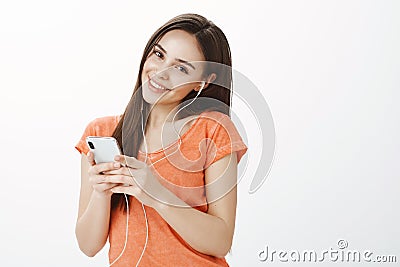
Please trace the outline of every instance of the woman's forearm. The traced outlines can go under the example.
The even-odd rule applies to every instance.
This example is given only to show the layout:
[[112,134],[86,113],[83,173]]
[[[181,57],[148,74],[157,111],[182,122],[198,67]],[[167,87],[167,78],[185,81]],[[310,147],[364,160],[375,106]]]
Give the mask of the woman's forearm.
[[[160,202],[154,207],[157,211],[172,228],[194,249],[202,253],[218,257],[224,257],[228,252],[232,243],[232,237],[229,233],[228,228],[224,220],[220,218],[200,211],[191,207],[178,207]],[[173,200],[168,203],[180,203],[184,206],[189,206],[170,191],[166,190],[167,199]]]
[[111,196],[107,196],[101,195],[93,191],[89,202],[87,207],[85,211],[82,215],[77,221],[75,231],[76,236],[80,249],[88,256],[92,257],[96,255],[104,246],[106,242],[108,237],[110,214],[111,201]]

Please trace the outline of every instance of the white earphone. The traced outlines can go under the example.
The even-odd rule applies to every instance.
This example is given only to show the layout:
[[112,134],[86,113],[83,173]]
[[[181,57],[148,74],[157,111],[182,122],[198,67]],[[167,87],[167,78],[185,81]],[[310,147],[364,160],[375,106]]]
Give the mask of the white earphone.
[[205,86],[206,82],[204,81],[201,82],[202,84],[198,92],[196,97],[201,93]]

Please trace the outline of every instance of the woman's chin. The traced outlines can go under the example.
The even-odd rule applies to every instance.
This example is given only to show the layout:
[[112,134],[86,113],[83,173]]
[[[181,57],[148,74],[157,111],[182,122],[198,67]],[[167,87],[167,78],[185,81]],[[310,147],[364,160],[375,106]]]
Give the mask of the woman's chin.
[[163,100],[162,102],[163,95],[157,95],[151,92],[144,90],[143,93],[143,100],[149,104],[152,105],[157,103],[158,104],[162,104]]

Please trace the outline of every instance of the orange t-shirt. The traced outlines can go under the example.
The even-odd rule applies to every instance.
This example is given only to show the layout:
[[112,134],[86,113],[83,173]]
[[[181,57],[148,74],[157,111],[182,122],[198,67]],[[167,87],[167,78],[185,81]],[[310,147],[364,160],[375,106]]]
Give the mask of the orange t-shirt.
[[[230,117],[220,112],[214,111],[205,111],[199,116],[187,131],[182,134],[180,148],[178,140],[164,148],[148,154],[147,162],[154,163],[153,168],[163,185],[188,204],[202,212],[207,212],[208,208],[205,190],[204,170],[210,165],[225,156],[233,152],[237,153],[238,163],[246,152],[247,148]],[[151,207],[145,206],[148,223],[148,242],[139,266],[229,266],[224,258],[220,258],[201,253],[194,249]],[[128,240],[124,253],[112,266],[132,266],[138,261],[144,247],[146,238],[146,223],[141,203],[135,198],[129,195],[131,203],[129,211]],[[109,240],[110,245],[109,258],[110,264],[119,256],[124,246],[126,234],[126,215],[121,211],[112,211],[110,217]],[[95,118],[87,126],[81,138],[75,147],[80,152],[86,154],[89,150],[85,141],[86,136],[111,136],[121,117],[120,115]],[[145,152],[139,151],[138,160],[145,161]],[[196,187],[201,189],[191,191],[185,190],[185,187]]]

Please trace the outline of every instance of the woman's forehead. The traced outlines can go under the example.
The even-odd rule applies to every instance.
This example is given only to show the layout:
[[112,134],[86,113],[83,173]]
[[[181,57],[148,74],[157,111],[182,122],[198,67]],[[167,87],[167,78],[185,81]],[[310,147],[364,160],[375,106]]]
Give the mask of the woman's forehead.
[[166,33],[165,33],[163,37],[157,42],[158,47],[162,48],[168,57],[178,58],[187,61],[204,61],[204,56],[200,48],[198,41],[194,35],[183,30],[172,30]]

